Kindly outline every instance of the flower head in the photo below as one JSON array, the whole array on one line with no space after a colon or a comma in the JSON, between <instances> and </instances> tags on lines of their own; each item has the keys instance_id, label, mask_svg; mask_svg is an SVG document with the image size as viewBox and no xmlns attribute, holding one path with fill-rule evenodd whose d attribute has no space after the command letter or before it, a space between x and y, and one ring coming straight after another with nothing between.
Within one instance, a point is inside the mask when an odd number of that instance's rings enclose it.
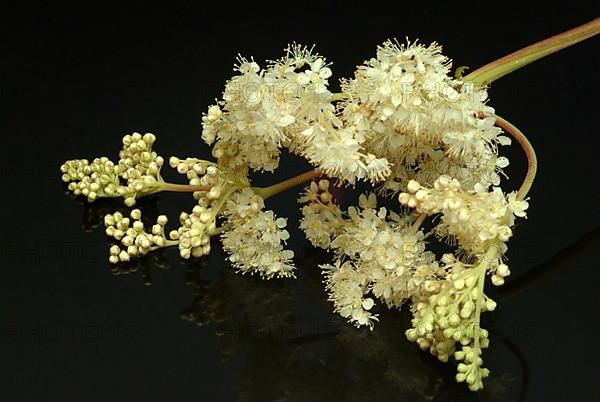
<instances>
[{"instance_id":1,"label":"flower head","mask_svg":"<svg viewBox=\"0 0 600 402\"><path fill-rule=\"evenodd\" d=\"M246 188L233 195L227 202L225 213L228 219L223 223L224 231L221 236L224 249L230 253L229 260L242 273L258 274L262 277L269 279L276 277L293 277L294 266L292 260L294 255L293 251L284 249L283 245L289 237L289 233L285 228L288 222L283 218L276 218L273 211L263 211L264 201L250 189Z\"/></svg>"}]
</instances>

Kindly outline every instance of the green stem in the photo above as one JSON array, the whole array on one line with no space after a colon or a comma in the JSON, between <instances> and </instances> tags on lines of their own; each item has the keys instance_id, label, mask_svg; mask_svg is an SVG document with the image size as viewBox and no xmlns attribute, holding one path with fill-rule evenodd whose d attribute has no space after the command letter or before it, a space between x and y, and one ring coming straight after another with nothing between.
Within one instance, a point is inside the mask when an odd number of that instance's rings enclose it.
<instances>
[{"instance_id":1,"label":"green stem","mask_svg":"<svg viewBox=\"0 0 600 402\"><path fill-rule=\"evenodd\" d=\"M525 135L515 126L500 116L495 115L493 116L496 120L496 125L498 126L511 135L521 146L527 157L528 163L528 167L527 172L522 184L519 189L517 195L517 199L522 200L524 199L531 188L537 172L537 157L534 148Z\"/></svg>"},{"instance_id":2,"label":"green stem","mask_svg":"<svg viewBox=\"0 0 600 402\"><path fill-rule=\"evenodd\" d=\"M463 78L466 81L474 83L483 86L487 85L496 80L535 61L562 49L594 36L600 32L600 18L597 18L592 21L567 31L526 47L501 58L486 65L470 73Z\"/></svg>"},{"instance_id":3,"label":"green stem","mask_svg":"<svg viewBox=\"0 0 600 402\"><path fill-rule=\"evenodd\" d=\"M419 215L411 227L410 231L411 231L412 234L416 234L418 231L420 227L426 218L427 216L427 214L423 213Z\"/></svg>"},{"instance_id":4,"label":"green stem","mask_svg":"<svg viewBox=\"0 0 600 402\"><path fill-rule=\"evenodd\" d=\"M163 246L152 246L150 249L150 251L154 251L162 248L166 248L176 246L180 243L179 242L178 240L169 240L167 239L164 244Z\"/></svg>"},{"instance_id":5,"label":"green stem","mask_svg":"<svg viewBox=\"0 0 600 402\"><path fill-rule=\"evenodd\" d=\"M155 188L144 194L146 195L164 191L177 192L188 192L209 191L212 186L202 185L191 185L162 182Z\"/></svg>"},{"instance_id":6,"label":"green stem","mask_svg":"<svg viewBox=\"0 0 600 402\"><path fill-rule=\"evenodd\" d=\"M260 196L264 199L266 199L274 195L296 186L302 184L315 178L321 174L315 169L309 171L299 175L275 184L267 187L253 187L252 189Z\"/></svg>"},{"instance_id":7,"label":"green stem","mask_svg":"<svg viewBox=\"0 0 600 402\"><path fill-rule=\"evenodd\" d=\"M497 258L498 246L497 244L493 244L479 262L478 270L477 295L476 306L474 320L474 347L476 350L480 350L480 335L481 327L480 329L481 313L481 300L484 294L485 276L488 266L493 260Z\"/></svg>"},{"instance_id":8,"label":"green stem","mask_svg":"<svg viewBox=\"0 0 600 402\"><path fill-rule=\"evenodd\" d=\"M332 96L331 100L333 101L337 101L344 100L348 98L348 96L346 93L342 92L338 93L333 93Z\"/></svg>"}]
</instances>

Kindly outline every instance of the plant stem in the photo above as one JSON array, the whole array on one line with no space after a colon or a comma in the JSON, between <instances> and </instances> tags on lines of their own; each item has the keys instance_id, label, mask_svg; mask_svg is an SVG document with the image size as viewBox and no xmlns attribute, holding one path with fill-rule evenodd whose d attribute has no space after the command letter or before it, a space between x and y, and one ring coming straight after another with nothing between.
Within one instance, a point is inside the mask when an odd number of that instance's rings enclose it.
<instances>
[{"instance_id":1,"label":"plant stem","mask_svg":"<svg viewBox=\"0 0 600 402\"><path fill-rule=\"evenodd\" d=\"M153 251L158 249L171 247L179 245L179 241L177 240L166 240L163 246L152 246L149 251Z\"/></svg>"},{"instance_id":2,"label":"plant stem","mask_svg":"<svg viewBox=\"0 0 600 402\"><path fill-rule=\"evenodd\" d=\"M480 329L481 311L481 302L484 293L485 279L485 275L487 271L487 268L492 261L497 258L498 246L497 244L493 244L479 262L478 268L477 297L476 307L474 319L475 319L474 332L474 347L476 350L480 350L480 335L481 327Z\"/></svg>"},{"instance_id":3,"label":"plant stem","mask_svg":"<svg viewBox=\"0 0 600 402\"><path fill-rule=\"evenodd\" d=\"M343 92L338 92L340 93L333 93L332 96L331 100L333 101L337 101L344 100L348 98L348 96L347 94Z\"/></svg>"},{"instance_id":4,"label":"plant stem","mask_svg":"<svg viewBox=\"0 0 600 402\"><path fill-rule=\"evenodd\" d=\"M420 227L426 218L427 216L427 214L423 213L419 215L411 227L411 229L410 229L412 234L416 234L418 231Z\"/></svg>"},{"instance_id":5,"label":"plant stem","mask_svg":"<svg viewBox=\"0 0 600 402\"><path fill-rule=\"evenodd\" d=\"M321 174L314 169L299 175L275 184L267 187L253 187L252 189L260 196L264 199L266 199L274 195L296 186L311 180L319 176Z\"/></svg>"},{"instance_id":6,"label":"plant stem","mask_svg":"<svg viewBox=\"0 0 600 402\"><path fill-rule=\"evenodd\" d=\"M483 86L487 85L496 80L537 60L562 49L594 36L600 32L600 17L594 20L567 31L531 45L512 53L481 67L467 75L462 79Z\"/></svg>"},{"instance_id":7,"label":"plant stem","mask_svg":"<svg viewBox=\"0 0 600 402\"><path fill-rule=\"evenodd\" d=\"M157 187L146 194L151 194L164 191L177 192L188 192L209 191L211 188L211 186L203 185L191 185L162 182Z\"/></svg>"},{"instance_id":8,"label":"plant stem","mask_svg":"<svg viewBox=\"0 0 600 402\"><path fill-rule=\"evenodd\" d=\"M522 200L524 199L531 188L537 172L537 157L534 148L527 138L519 129L509 122L501 117L494 114L496 121L496 125L498 126L508 133L519 142L527 157L528 163L528 167L527 172L522 184L517 193L517 199Z\"/></svg>"}]
</instances>

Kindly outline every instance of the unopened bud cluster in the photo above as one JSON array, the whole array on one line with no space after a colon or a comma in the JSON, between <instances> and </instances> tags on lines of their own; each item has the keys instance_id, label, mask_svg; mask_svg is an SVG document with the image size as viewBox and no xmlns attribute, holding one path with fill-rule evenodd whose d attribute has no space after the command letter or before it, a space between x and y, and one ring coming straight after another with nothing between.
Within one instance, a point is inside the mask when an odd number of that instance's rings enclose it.
<instances>
[{"instance_id":1,"label":"unopened bud cluster","mask_svg":"<svg viewBox=\"0 0 600 402\"><path fill-rule=\"evenodd\" d=\"M136 197L150 193L161 185L160 170L164 162L163 158L159 156L152 150L152 146L156 139L155 135L149 133L142 135L138 133L133 133L122 138L123 147L119 154L120 159L117 164L106 157L96 158L91 163L85 159L71 160L66 162L61 166L62 180L68 183L68 189L76 195L84 195L90 202L103 197L123 197L125 205L130 206L135 205Z\"/></svg>"},{"instance_id":2,"label":"unopened bud cluster","mask_svg":"<svg viewBox=\"0 0 600 402\"><path fill-rule=\"evenodd\" d=\"M61 166L62 180L69 183L67 188L75 195L80 195L85 196L90 203L100 197L111 197L120 196L119 192L122 187L120 183L118 167L106 157L95 158L91 163L85 159L71 160L66 162Z\"/></svg>"},{"instance_id":3,"label":"unopened bud cluster","mask_svg":"<svg viewBox=\"0 0 600 402\"><path fill-rule=\"evenodd\" d=\"M127 195L124 201L126 205L131 206L135 204L135 198L138 193L148 192L160 185L160 170L163 165L164 161L162 157L158 156L156 152L152 151L152 147L156 139L155 134L147 133L143 135L137 133L122 137L123 148L119 153L119 170L121 173L121 177L127 181L127 188L135 190Z\"/></svg>"},{"instance_id":4,"label":"unopened bud cluster","mask_svg":"<svg viewBox=\"0 0 600 402\"><path fill-rule=\"evenodd\" d=\"M487 311L493 311L497 304L482 292L485 271L487 267L482 263L474 267L465 264L456 259L452 254L445 254L442 259L444 269L448 271L447 277L440 282L439 290L434 292L429 297L422 297L412 305L414 317L412 321L413 327L405 332L408 339L417 343L421 349L427 350L443 362L448 361L449 357L454 355L455 359L464 362L459 364L458 368L457 381L467 381L470 389L475 390L482 388L482 379L488 376L489 370L482 367L481 350L489 346L488 331L479 327L479 313ZM455 344L459 344L461 349L455 352Z\"/></svg>"},{"instance_id":5,"label":"unopened bud cluster","mask_svg":"<svg viewBox=\"0 0 600 402\"><path fill-rule=\"evenodd\" d=\"M122 212L116 212L105 216L104 221L107 236L111 237L118 241L121 245L114 245L110 247L109 251L110 255L108 260L112 263L127 262L132 258L146 255L147 253L156 249L173 245L173 239L167 239L164 228L168 221L166 215L160 215L157 219L156 223L152 226L150 232L146 232L142 219L142 215L140 209L133 209L130 213L129 217L123 216Z\"/></svg>"},{"instance_id":6,"label":"unopened bud cluster","mask_svg":"<svg viewBox=\"0 0 600 402\"><path fill-rule=\"evenodd\" d=\"M191 185L203 186L208 188L204 191L197 191L193 193L197 203L190 213L182 212L179 218L180 228L172 232L172 236L179 240L179 253L182 258L199 257L209 254L211 249L210 242L210 237L217 233L217 217L222 213L222 209L229 196L235 191L242 188L242 184L236 181L232 176L221 170L214 164L193 158L181 159L172 156L168 163L181 174L186 175Z\"/></svg>"}]
</instances>

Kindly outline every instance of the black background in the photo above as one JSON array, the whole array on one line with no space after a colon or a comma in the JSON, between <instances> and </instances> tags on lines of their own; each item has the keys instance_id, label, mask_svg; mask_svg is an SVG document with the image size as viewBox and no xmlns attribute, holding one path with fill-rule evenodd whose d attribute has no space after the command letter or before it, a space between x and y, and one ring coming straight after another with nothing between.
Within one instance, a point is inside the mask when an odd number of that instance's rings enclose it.
<instances>
[{"instance_id":1,"label":"black background","mask_svg":"<svg viewBox=\"0 0 600 402\"><path fill-rule=\"evenodd\" d=\"M599 401L597 378L600 355L597 338L599 266L600 174L598 167L598 41L593 39L551 56L492 84L491 106L526 132L538 151L540 172L532 191L529 220L519 222L507 253L513 274L502 291L492 290L500 308L482 318L493 340L484 358L492 372L484 391L474 394L454 382L454 366L437 362L405 339L403 332L410 324L407 312L381 312L381 323L371 332L352 328L331 312L317 267L328 255L309 247L294 223L299 216L295 189L268 202L278 214L290 217L291 247L297 252L298 279L266 282L234 273L217 246L207 260L182 262L172 250L127 267L135 272L112 271L107 261L107 242L99 222L104 213L120 208L116 202L98 202L88 207L66 195L57 169L65 159L106 155L115 159L123 133L155 132L160 155L209 156L201 137L201 113L220 95L238 52L260 61L279 57L290 41L312 44L333 63L334 77L350 76L357 64L372 56L376 45L391 37L438 41L457 66L466 65L475 68L519 48L593 19L598 11L572 2L556 8L550 2L499 7L455 2L441 7L430 2L346 3L297 2L273 4L199 3L181 8L82 6L32 6L27 10L5 10L2 15L2 234L0 311L2 355L0 400L7 401L465 401ZM192 205L191 196L163 194L140 203L146 214L169 213L171 217ZM302 172L308 167L297 158L286 158L275 177L256 177L257 183L268 183ZM524 171L524 159L516 146L506 153L512 159L506 189L517 188ZM170 171L167 179L183 181Z\"/></svg>"}]
</instances>

